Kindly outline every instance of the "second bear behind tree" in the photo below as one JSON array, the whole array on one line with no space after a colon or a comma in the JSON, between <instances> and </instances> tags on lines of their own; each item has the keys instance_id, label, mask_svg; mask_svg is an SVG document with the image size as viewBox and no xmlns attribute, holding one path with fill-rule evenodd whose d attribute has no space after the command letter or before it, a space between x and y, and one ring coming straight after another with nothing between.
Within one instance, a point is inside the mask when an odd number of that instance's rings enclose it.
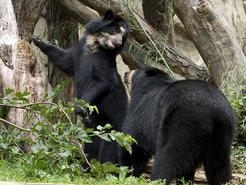
<instances>
[{"instance_id":1,"label":"second bear behind tree","mask_svg":"<svg viewBox=\"0 0 246 185\"><path fill-rule=\"evenodd\" d=\"M175 81L166 73L154 68L145 68L132 73L126 73L125 77L126 84L131 85L131 101L129 107L128 113L123 125L123 132L132 136L138 143L132 147L132 155L122 149L121 158L121 165L133 166L133 175L139 176L143 173L149 158L154 154L155 158L151 174L151 179L166 179L167 185L169 185L173 179L184 177L185 181L193 180L196 168L202 163L204 166L209 185L218 185L230 181L232 173L231 168L230 155L235 126L233 111L225 96L215 87L203 81L193 80Z\"/></svg>"},{"instance_id":2,"label":"second bear behind tree","mask_svg":"<svg viewBox=\"0 0 246 185\"><path fill-rule=\"evenodd\" d=\"M83 100L91 105L96 105L99 111L99 114L95 113L89 116L90 121L84 121L86 128L95 128L99 125L111 124L115 130L119 130L125 117L126 113L128 98L123 83L117 71L116 64L116 57L121 51L126 40L129 30L126 22L120 17L113 14L109 9L103 17L90 21L86 26L85 36L80 39L78 43L68 50L64 50L54 45L43 42L37 37L33 37L33 41L49 58L53 64L69 75L73 75L75 85L77 98ZM101 162L118 162L118 155L116 142L107 142L97 138L93 138L93 143L85 145L85 151L88 155L89 160L94 158ZM81 108L77 108L77 112L83 116L84 112Z\"/></svg>"}]
</instances>

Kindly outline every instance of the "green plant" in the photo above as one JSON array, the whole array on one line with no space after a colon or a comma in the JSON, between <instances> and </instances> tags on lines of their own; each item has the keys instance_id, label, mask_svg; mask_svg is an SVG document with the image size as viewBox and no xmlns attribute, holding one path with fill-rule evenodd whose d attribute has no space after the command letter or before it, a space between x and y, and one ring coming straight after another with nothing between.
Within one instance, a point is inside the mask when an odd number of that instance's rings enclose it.
<instances>
[{"instance_id":1,"label":"green plant","mask_svg":"<svg viewBox=\"0 0 246 185\"><path fill-rule=\"evenodd\" d=\"M246 143L246 109L245 111L246 103L246 84L244 81L243 85L238 86L236 91L233 85L229 85L223 88L222 90L228 99L234 110L236 117L237 125L237 129L236 131L237 135L236 140L237 138L237 144L240 145L245 145Z\"/></svg>"},{"instance_id":2,"label":"green plant","mask_svg":"<svg viewBox=\"0 0 246 185\"><path fill-rule=\"evenodd\" d=\"M33 125L29 128L22 128L4 119L0 118L3 127L0 131L0 152L3 158L11 161L20 158L27 167L34 170L27 171L31 177L38 177L45 176L45 174L51 174L58 170L61 173L65 173L72 177L78 176L82 172L88 176L99 177L106 177L107 175L112 173L119 174L122 170L115 165L109 163L101 164L96 161L88 161L86 155L83 150L84 143L91 143L92 141L91 137L99 137L110 142L114 140L127 149L131 154L131 144L136 142L132 137L111 129L111 125L107 124L103 126L98 126L96 130L92 129L85 129L82 124L73 124L69 116L74 112L75 104L79 103L84 110L89 110L88 115L94 111L98 112L97 108L77 99L73 102L69 102L65 104L59 99L57 104L51 101L58 96L67 82L58 85L50 95L45 95L44 100L40 102L30 103L28 97L31 93L27 92L15 92L10 89L5 90L6 95L12 95L12 98L4 97L0 100L0 106L3 106L11 108L22 109L26 111L26 119L22 121ZM28 146L28 152L23 149L23 146ZM24 133L31 133L32 137L30 137L30 134L24 137Z\"/></svg>"},{"instance_id":3,"label":"green plant","mask_svg":"<svg viewBox=\"0 0 246 185\"><path fill-rule=\"evenodd\" d=\"M232 152L232 165L233 163L232 168L234 173L246 175L246 147L244 146L234 146Z\"/></svg>"},{"instance_id":4,"label":"green plant","mask_svg":"<svg viewBox=\"0 0 246 185\"><path fill-rule=\"evenodd\" d=\"M193 183L191 182L186 182L183 176L179 181L183 184L181 185L193 185Z\"/></svg>"}]
</instances>

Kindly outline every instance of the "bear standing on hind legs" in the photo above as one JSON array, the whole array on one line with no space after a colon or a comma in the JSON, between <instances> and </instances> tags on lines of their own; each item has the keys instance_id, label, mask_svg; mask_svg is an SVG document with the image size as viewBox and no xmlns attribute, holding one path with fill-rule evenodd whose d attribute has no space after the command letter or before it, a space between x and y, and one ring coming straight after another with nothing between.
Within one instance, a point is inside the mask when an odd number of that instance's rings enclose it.
<instances>
[{"instance_id":1,"label":"bear standing on hind legs","mask_svg":"<svg viewBox=\"0 0 246 185\"><path fill-rule=\"evenodd\" d=\"M145 68L130 73L126 73L125 78L126 85L131 86L131 101L128 110L127 116L124 122L122 130L125 134L131 135L139 143L132 146L132 156L122 148L120 165L133 166L133 175L139 176L143 173L149 158L154 154L155 158L151 174L151 180L162 179L166 179L166 184L169 185L173 179L184 177L185 181L193 181L196 168L203 163L209 185L218 185L223 184L231 180L231 166L230 157L231 147L235 129L234 114L231 106L224 95L215 87L203 81L191 80L175 81L166 73L160 70L153 68Z\"/></svg>"},{"instance_id":2,"label":"bear standing on hind legs","mask_svg":"<svg viewBox=\"0 0 246 185\"><path fill-rule=\"evenodd\" d=\"M80 39L78 43L68 50L64 50L54 45L43 42L39 38L34 36L32 39L36 46L40 48L49 58L53 64L67 74L73 76L75 85L77 98L83 100L91 105L96 105L99 111L99 115L95 112L89 116L89 121L84 120L85 128L95 128L99 125L111 124L115 130L119 130L125 117L128 101L126 92L122 81L117 71L116 64L116 56L121 52L129 31L127 24L121 17L113 14L111 10L108 10L103 17L96 19L90 21L86 26L84 37ZM88 155L88 159L90 160L94 158L101 162L109 162L118 163L118 159L117 146L116 142L107 142L97 138L93 138L93 143L85 145L85 151ZM82 115L85 113L82 109L77 107L76 112Z\"/></svg>"}]
</instances>

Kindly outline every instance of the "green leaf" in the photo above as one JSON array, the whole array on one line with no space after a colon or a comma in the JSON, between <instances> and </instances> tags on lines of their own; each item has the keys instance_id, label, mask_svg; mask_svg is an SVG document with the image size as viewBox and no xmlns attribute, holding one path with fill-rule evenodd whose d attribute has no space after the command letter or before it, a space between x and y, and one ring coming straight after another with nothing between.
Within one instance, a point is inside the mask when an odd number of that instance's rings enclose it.
<instances>
[{"instance_id":1,"label":"green leaf","mask_svg":"<svg viewBox=\"0 0 246 185\"><path fill-rule=\"evenodd\" d=\"M93 167L93 171L91 168L91 172L96 172L98 176L102 174L103 171L101 170L103 169L102 166L103 168L102 164L94 159L91 160L91 166Z\"/></svg>"},{"instance_id":2,"label":"green leaf","mask_svg":"<svg viewBox=\"0 0 246 185\"><path fill-rule=\"evenodd\" d=\"M103 169L104 173L108 173L119 172L119 170L117 166L117 164L112 164L111 162L107 162L103 164Z\"/></svg>"},{"instance_id":3,"label":"green leaf","mask_svg":"<svg viewBox=\"0 0 246 185\"><path fill-rule=\"evenodd\" d=\"M121 183L125 183L126 178L127 174L128 173L132 171L127 167L125 166L121 166L120 169L119 175L119 179Z\"/></svg>"},{"instance_id":4,"label":"green leaf","mask_svg":"<svg viewBox=\"0 0 246 185\"><path fill-rule=\"evenodd\" d=\"M6 143L0 143L0 148L2 148L6 150L7 148L8 150L8 144Z\"/></svg>"},{"instance_id":5,"label":"green leaf","mask_svg":"<svg viewBox=\"0 0 246 185\"><path fill-rule=\"evenodd\" d=\"M16 140L16 141L20 141L25 142L30 144L35 143L31 140L26 138L19 138L17 139Z\"/></svg>"},{"instance_id":6,"label":"green leaf","mask_svg":"<svg viewBox=\"0 0 246 185\"><path fill-rule=\"evenodd\" d=\"M39 160L36 164L39 168L44 168L48 163L47 162L43 160Z\"/></svg>"},{"instance_id":7,"label":"green leaf","mask_svg":"<svg viewBox=\"0 0 246 185\"><path fill-rule=\"evenodd\" d=\"M15 146L14 145L11 149L14 154L18 154L20 150L19 149L19 148Z\"/></svg>"},{"instance_id":8,"label":"green leaf","mask_svg":"<svg viewBox=\"0 0 246 185\"><path fill-rule=\"evenodd\" d=\"M83 130L83 126L81 125L72 125L69 130L71 132L75 131L79 131Z\"/></svg>"},{"instance_id":9,"label":"green leaf","mask_svg":"<svg viewBox=\"0 0 246 185\"><path fill-rule=\"evenodd\" d=\"M110 142L111 140L108 133L103 133L105 134L99 134L98 136L102 139L106 140L106 141Z\"/></svg>"},{"instance_id":10,"label":"green leaf","mask_svg":"<svg viewBox=\"0 0 246 185\"><path fill-rule=\"evenodd\" d=\"M66 151L60 152L59 155L60 157L67 158L69 156L71 156L71 152L67 150Z\"/></svg>"},{"instance_id":11,"label":"green leaf","mask_svg":"<svg viewBox=\"0 0 246 185\"><path fill-rule=\"evenodd\" d=\"M21 99L23 97L21 92L16 92L15 96L19 99Z\"/></svg>"},{"instance_id":12,"label":"green leaf","mask_svg":"<svg viewBox=\"0 0 246 185\"><path fill-rule=\"evenodd\" d=\"M22 93L23 98L25 96L31 95L29 94L31 93L26 91Z\"/></svg>"},{"instance_id":13,"label":"green leaf","mask_svg":"<svg viewBox=\"0 0 246 185\"><path fill-rule=\"evenodd\" d=\"M86 143L92 143L93 142L91 138L90 138L86 132L82 133L81 133L77 135L77 138Z\"/></svg>"},{"instance_id":14,"label":"green leaf","mask_svg":"<svg viewBox=\"0 0 246 185\"><path fill-rule=\"evenodd\" d=\"M13 91L14 93L14 90L9 88L8 87L5 91L6 96L12 93Z\"/></svg>"},{"instance_id":15,"label":"green leaf","mask_svg":"<svg viewBox=\"0 0 246 185\"><path fill-rule=\"evenodd\" d=\"M110 124L106 124L106 125L102 127L101 125L97 126L97 130L101 130L100 131L107 129L111 129L112 127Z\"/></svg>"}]
</instances>

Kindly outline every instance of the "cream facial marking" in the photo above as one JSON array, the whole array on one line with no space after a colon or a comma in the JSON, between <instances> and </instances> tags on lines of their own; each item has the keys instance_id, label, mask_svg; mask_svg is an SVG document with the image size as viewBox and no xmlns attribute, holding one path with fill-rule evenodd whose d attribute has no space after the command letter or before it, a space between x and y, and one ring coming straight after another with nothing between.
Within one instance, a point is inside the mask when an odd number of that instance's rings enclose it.
<instances>
[{"instance_id":1,"label":"cream facial marking","mask_svg":"<svg viewBox=\"0 0 246 185\"><path fill-rule=\"evenodd\" d=\"M112 50L122 45L122 40L124 33L125 35L126 30L121 26L120 27L120 32L116 34L112 35L106 32L101 32L94 35L92 34L86 36L86 38L85 51L88 53L94 53L99 51L100 46L105 49L110 49Z\"/></svg>"},{"instance_id":2,"label":"cream facial marking","mask_svg":"<svg viewBox=\"0 0 246 185\"><path fill-rule=\"evenodd\" d=\"M103 48L110 49L114 49L122 45L122 40L123 36L126 31L121 25L120 30L120 32L116 34L112 35L106 32L101 32L98 37L98 41Z\"/></svg>"}]
</instances>

